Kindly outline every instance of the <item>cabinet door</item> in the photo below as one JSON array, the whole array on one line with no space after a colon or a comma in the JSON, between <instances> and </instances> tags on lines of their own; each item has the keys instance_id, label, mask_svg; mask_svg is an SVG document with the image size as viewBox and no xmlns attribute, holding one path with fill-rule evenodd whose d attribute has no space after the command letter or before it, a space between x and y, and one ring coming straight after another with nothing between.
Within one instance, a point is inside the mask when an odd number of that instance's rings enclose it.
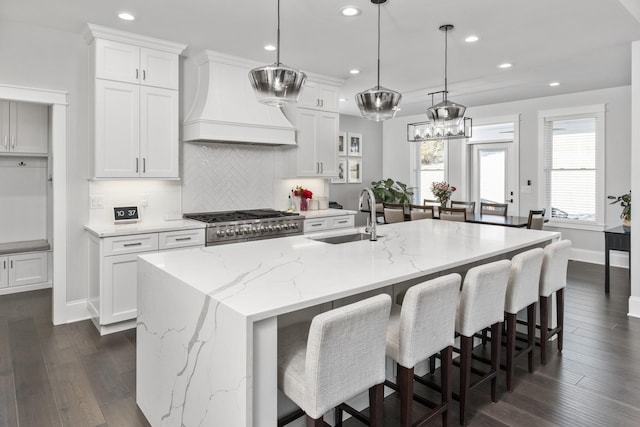
<instances>
[{"instance_id":1,"label":"cabinet door","mask_svg":"<svg viewBox=\"0 0 640 427\"><path fill-rule=\"evenodd\" d=\"M9 265L8 258L7 256L3 256L1 257L0 258L0 288L6 288L8 285L8 273Z\"/></svg>"},{"instance_id":2,"label":"cabinet door","mask_svg":"<svg viewBox=\"0 0 640 427\"><path fill-rule=\"evenodd\" d=\"M140 84L178 90L179 81L178 76L179 64L178 55L153 49L141 48L140 64L142 72Z\"/></svg>"},{"instance_id":3,"label":"cabinet door","mask_svg":"<svg viewBox=\"0 0 640 427\"><path fill-rule=\"evenodd\" d=\"M178 153L179 149L178 132L178 92L174 90L142 86L140 90L140 138L141 176L157 178L178 178Z\"/></svg>"},{"instance_id":4,"label":"cabinet door","mask_svg":"<svg viewBox=\"0 0 640 427\"><path fill-rule=\"evenodd\" d=\"M136 318L137 314L137 259L138 255L143 255L145 252L140 253L103 257L103 275L101 283L100 314L100 324L103 325Z\"/></svg>"},{"instance_id":5,"label":"cabinet door","mask_svg":"<svg viewBox=\"0 0 640 427\"><path fill-rule=\"evenodd\" d=\"M320 100L320 105L322 110L329 111L338 112L339 107L338 94L338 88L333 86L323 85L318 85L316 91L317 95Z\"/></svg>"},{"instance_id":6,"label":"cabinet door","mask_svg":"<svg viewBox=\"0 0 640 427\"><path fill-rule=\"evenodd\" d=\"M141 80L140 59L140 48L129 44L100 39L95 39L96 71L96 77L99 78L131 83L137 83Z\"/></svg>"},{"instance_id":7,"label":"cabinet door","mask_svg":"<svg viewBox=\"0 0 640 427\"><path fill-rule=\"evenodd\" d=\"M0 152L8 152L10 149L10 118L9 114L10 110L10 101L0 101Z\"/></svg>"},{"instance_id":8,"label":"cabinet door","mask_svg":"<svg viewBox=\"0 0 640 427\"><path fill-rule=\"evenodd\" d=\"M96 79L95 114L95 175L102 178L137 177L142 166L139 151L139 117L140 89L139 85Z\"/></svg>"},{"instance_id":9,"label":"cabinet door","mask_svg":"<svg viewBox=\"0 0 640 427\"><path fill-rule=\"evenodd\" d=\"M316 160L315 148L316 134L316 116L317 112L313 110L302 109L298 109L296 114L297 142L297 172L298 176L317 176L319 173L319 166Z\"/></svg>"},{"instance_id":10,"label":"cabinet door","mask_svg":"<svg viewBox=\"0 0 640 427\"><path fill-rule=\"evenodd\" d=\"M9 256L9 286L18 286L47 282L47 252L38 252L34 253L21 254Z\"/></svg>"},{"instance_id":11,"label":"cabinet door","mask_svg":"<svg viewBox=\"0 0 640 427\"><path fill-rule=\"evenodd\" d=\"M320 175L329 177L338 175L337 166L337 155L336 142L338 138L339 124L339 116L337 113L325 112L318 112L316 122L316 160L320 165Z\"/></svg>"},{"instance_id":12,"label":"cabinet door","mask_svg":"<svg viewBox=\"0 0 640 427\"><path fill-rule=\"evenodd\" d=\"M18 153L47 154L48 150L48 106L40 104L20 102L10 102L10 122L12 126L11 135L11 151Z\"/></svg>"},{"instance_id":13,"label":"cabinet door","mask_svg":"<svg viewBox=\"0 0 640 427\"><path fill-rule=\"evenodd\" d=\"M320 108L320 102L319 98L316 93L316 88L317 84L313 82L307 80L297 103L297 106L305 108L318 109Z\"/></svg>"}]
</instances>

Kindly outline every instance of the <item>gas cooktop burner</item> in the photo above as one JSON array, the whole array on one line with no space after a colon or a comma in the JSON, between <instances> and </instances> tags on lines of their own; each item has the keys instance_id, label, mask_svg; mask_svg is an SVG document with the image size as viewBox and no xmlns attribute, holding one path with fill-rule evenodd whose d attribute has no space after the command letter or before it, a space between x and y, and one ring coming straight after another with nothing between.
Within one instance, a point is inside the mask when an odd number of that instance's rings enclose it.
<instances>
[{"instance_id":1,"label":"gas cooktop burner","mask_svg":"<svg viewBox=\"0 0 640 427\"><path fill-rule=\"evenodd\" d=\"M253 220L267 218L276 218L288 216L297 216L300 214L293 212L287 212L270 209L257 209L251 210L230 211L220 212L202 213L184 214L185 219L186 218L208 223L215 223L235 221Z\"/></svg>"}]
</instances>

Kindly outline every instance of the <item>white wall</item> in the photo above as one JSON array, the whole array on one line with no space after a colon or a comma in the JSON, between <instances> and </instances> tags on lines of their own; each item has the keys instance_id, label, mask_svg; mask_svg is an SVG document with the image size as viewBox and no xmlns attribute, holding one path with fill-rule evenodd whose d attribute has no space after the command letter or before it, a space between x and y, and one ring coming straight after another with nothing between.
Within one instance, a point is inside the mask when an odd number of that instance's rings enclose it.
<instances>
[{"instance_id":1,"label":"white wall","mask_svg":"<svg viewBox=\"0 0 640 427\"><path fill-rule=\"evenodd\" d=\"M533 194L520 194L520 215L527 214L529 210L538 207L539 188L538 141L538 111L543 110L598 104L606 104L606 159L605 194L610 195L622 194L630 189L631 157L631 86L599 90L469 108L465 116L480 119L520 114L520 186L526 185L527 180L532 180ZM413 179L412 172L415 166L413 162L414 144L406 142L406 125L413 122L424 121L425 115L415 115L395 119L384 123L383 131L384 175L394 176ZM558 229L564 237L573 240L574 257L591 262L604 263L604 238L602 232L564 229ZM463 181L464 177L463 153L461 141L452 141L448 159L449 165L449 181L462 188L461 194L465 193ZM605 220L608 227L621 225L619 206L606 204ZM624 265L626 262L624 253L614 260Z\"/></svg>"},{"instance_id":2,"label":"white wall","mask_svg":"<svg viewBox=\"0 0 640 427\"><path fill-rule=\"evenodd\" d=\"M631 290L629 302L629 316L640 317L640 272L640 240L640 234L632 224L631 241ZM640 193L640 124L637 119L632 122L631 148L631 162L633 166L631 173L631 189L634 194ZM640 41L637 41L632 44L632 117L638 118L640 114ZM635 220L636 225L639 222Z\"/></svg>"}]
</instances>

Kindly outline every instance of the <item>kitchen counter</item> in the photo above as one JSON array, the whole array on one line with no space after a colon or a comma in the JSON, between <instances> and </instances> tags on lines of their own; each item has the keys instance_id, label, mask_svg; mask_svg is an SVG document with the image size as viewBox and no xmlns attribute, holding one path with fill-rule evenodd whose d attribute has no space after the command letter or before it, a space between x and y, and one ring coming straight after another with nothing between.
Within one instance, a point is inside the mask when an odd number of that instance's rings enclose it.
<instances>
[{"instance_id":1,"label":"kitchen counter","mask_svg":"<svg viewBox=\"0 0 640 427\"><path fill-rule=\"evenodd\" d=\"M195 229L204 229L206 224L201 222L185 219L179 219L177 220L170 220L154 222L146 222L123 224L108 224L84 225L85 230L100 238L107 237L122 236L146 233Z\"/></svg>"},{"instance_id":2,"label":"kitchen counter","mask_svg":"<svg viewBox=\"0 0 640 427\"><path fill-rule=\"evenodd\" d=\"M335 209L327 209L325 210L317 210L301 211L299 212L302 217L303 215L305 219L311 219L331 217L347 215L354 215L359 212L351 210Z\"/></svg>"},{"instance_id":3,"label":"kitchen counter","mask_svg":"<svg viewBox=\"0 0 640 427\"><path fill-rule=\"evenodd\" d=\"M141 256L138 261L139 275L137 345L137 403L153 426L178 425L272 426L276 424L277 410L276 375L278 315L287 313L451 269L471 265L559 238L559 233L437 220L424 220L378 226L379 239L375 242L363 241L334 245L316 241L321 235L291 237ZM325 234L347 234L353 230Z\"/></svg>"}]
</instances>

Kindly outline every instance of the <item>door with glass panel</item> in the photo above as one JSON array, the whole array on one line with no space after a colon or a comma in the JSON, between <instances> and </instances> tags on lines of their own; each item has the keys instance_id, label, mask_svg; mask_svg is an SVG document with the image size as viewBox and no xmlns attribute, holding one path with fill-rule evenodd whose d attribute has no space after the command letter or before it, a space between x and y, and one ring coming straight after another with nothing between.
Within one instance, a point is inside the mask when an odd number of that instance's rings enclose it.
<instances>
[{"instance_id":1,"label":"door with glass panel","mask_svg":"<svg viewBox=\"0 0 640 427\"><path fill-rule=\"evenodd\" d=\"M514 143L507 143L485 143L471 145L472 168L470 177L472 193L472 200L476 200L476 211L479 212L481 202L498 203L508 203L508 215L519 215L518 178L518 161Z\"/></svg>"}]
</instances>

